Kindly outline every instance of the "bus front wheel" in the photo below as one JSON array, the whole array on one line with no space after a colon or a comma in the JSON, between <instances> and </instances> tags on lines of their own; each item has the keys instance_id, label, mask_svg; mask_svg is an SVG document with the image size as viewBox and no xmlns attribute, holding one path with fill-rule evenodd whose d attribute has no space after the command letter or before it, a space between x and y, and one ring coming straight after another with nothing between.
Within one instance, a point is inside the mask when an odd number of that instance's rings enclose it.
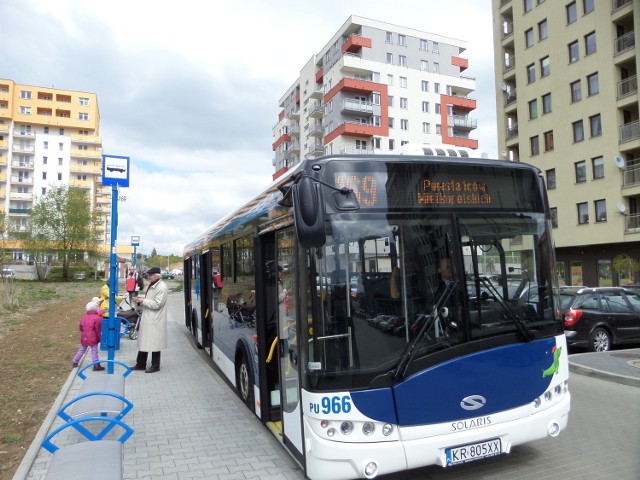
<instances>
[{"instance_id":1,"label":"bus front wheel","mask_svg":"<svg viewBox=\"0 0 640 480\"><path fill-rule=\"evenodd\" d=\"M251 371L246 354L242 351L240 360L236 368L236 382L238 394L242 401L253 411L253 393Z\"/></svg>"}]
</instances>

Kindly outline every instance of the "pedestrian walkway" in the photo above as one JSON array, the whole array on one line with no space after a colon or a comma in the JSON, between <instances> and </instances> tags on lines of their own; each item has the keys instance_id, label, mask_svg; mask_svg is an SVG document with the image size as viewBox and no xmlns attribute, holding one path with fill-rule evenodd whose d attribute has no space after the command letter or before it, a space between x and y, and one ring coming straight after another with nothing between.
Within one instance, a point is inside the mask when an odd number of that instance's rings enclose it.
<instances>
[{"instance_id":1,"label":"pedestrian walkway","mask_svg":"<svg viewBox=\"0 0 640 480\"><path fill-rule=\"evenodd\" d=\"M244 405L211 365L204 351L195 348L192 338L184 326L183 300L181 293L171 293L169 297L168 338L169 346L162 354L161 372L146 375L143 371L132 371L126 382L126 397L134 403L134 408L123 420L133 428L136 433L125 443L124 464L125 479L158 480L208 479L213 480L283 480L304 479L304 473L274 437ZM74 369L13 479L44 480L51 455L39 445L48 433L63 423L55 414L60 406L76 396L81 382ZM134 365L138 343L125 337L121 339L120 350L116 352L115 359L130 365ZM69 428L59 439L58 445L80 441L79 433ZM106 357L106 352L101 352L101 358ZM91 359L85 358L84 365Z\"/></svg>"},{"instance_id":2,"label":"pedestrian walkway","mask_svg":"<svg viewBox=\"0 0 640 480\"><path fill-rule=\"evenodd\" d=\"M126 382L126 397L136 406L123 420L136 431L125 445L124 462L124 477L131 480L173 480L198 479L221 480L286 480L303 479L304 475L299 466L266 428L245 406L221 377L203 350L198 350L184 325L183 300L181 293L171 293L169 297L168 337L170 346L162 353L161 372L151 374L138 371L131 372ZM573 373L640 387L640 348L610 352L574 354L569 357L570 368ZM14 476L14 480L40 480L45 478L51 455L39 445L48 433L63 423L55 414L63 404L77 395L81 382L74 369ZM138 343L124 337L114 359L134 365ZM69 429L59 439L58 445L76 443L82 439L76 431Z\"/></svg>"}]
</instances>

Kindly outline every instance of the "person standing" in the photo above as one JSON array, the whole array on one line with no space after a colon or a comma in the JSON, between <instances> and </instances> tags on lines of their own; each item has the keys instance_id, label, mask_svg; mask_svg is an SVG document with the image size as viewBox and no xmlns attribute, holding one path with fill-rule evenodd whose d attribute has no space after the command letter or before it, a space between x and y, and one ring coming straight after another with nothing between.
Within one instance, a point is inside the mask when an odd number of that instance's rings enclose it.
<instances>
[{"instance_id":1,"label":"person standing","mask_svg":"<svg viewBox=\"0 0 640 480\"><path fill-rule=\"evenodd\" d=\"M141 280L138 273L133 265L129 270L129 275L125 283L125 287L129 297L128 300L130 305L132 305L132 300L135 295L136 297L141 288L139 288L140 284L139 280Z\"/></svg>"},{"instance_id":2,"label":"person standing","mask_svg":"<svg viewBox=\"0 0 640 480\"><path fill-rule=\"evenodd\" d=\"M82 317L79 324L81 346L79 348L73 359L73 367L77 367L80 360L89 347L91 351L92 362L94 362L93 371L100 371L106 369L98 363L94 363L99 361L98 347L101 337L102 316L99 310L99 306L97 302L91 301L86 306L86 312Z\"/></svg>"},{"instance_id":3,"label":"person standing","mask_svg":"<svg viewBox=\"0 0 640 480\"><path fill-rule=\"evenodd\" d=\"M131 370L145 370L145 373L154 373L160 370L161 351L167 347L167 304L168 286L162 281L161 270L157 267L152 267L147 272L149 283L145 297L134 297L132 301L142 307L138 341L138 352L135 364ZM146 368L149 352L151 352L151 365Z\"/></svg>"}]
</instances>

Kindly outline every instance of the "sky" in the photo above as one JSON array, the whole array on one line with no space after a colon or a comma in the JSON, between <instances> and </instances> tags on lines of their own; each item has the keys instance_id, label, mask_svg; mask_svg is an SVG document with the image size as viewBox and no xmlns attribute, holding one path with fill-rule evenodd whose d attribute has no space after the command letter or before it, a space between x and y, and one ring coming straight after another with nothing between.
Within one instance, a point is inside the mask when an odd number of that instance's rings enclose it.
<instances>
[{"instance_id":1,"label":"sky","mask_svg":"<svg viewBox=\"0 0 640 480\"><path fill-rule=\"evenodd\" d=\"M150 254L153 248L159 255L181 255L184 245L232 210L262 191L273 180L272 130L280 113L279 101L309 59L320 51L351 14L466 41L469 66L464 75L476 78L477 109L470 115L478 120L478 127L470 136L479 140L478 154L497 155L491 4L488 0L397 0L326 0L322 2L283 0L181 0L0 0L1 31L0 76L21 84L97 93L104 154L130 157L130 187L119 189L119 196L126 198L118 204L118 244L130 245L132 235L141 237L137 253Z\"/></svg>"}]
</instances>

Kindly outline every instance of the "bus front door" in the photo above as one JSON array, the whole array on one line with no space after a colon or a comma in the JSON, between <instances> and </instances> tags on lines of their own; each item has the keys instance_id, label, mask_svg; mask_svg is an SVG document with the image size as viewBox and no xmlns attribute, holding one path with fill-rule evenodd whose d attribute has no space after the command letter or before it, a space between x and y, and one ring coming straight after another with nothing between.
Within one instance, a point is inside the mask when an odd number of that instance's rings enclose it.
<instances>
[{"instance_id":1,"label":"bus front door","mask_svg":"<svg viewBox=\"0 0 640 480\"><path fill-rule=\"evenodd\" d=\"M288 228L278 232L276 236L277 252L277 284L278 306L277 310L280 366L280 383L283 439L285 444L296 455L301 455L302 449L302 430L298 354L298 341L296 316L297 308L296 301L298 297L296 276L295 235L293 228Z\"/></svg>"}]
</instances>

